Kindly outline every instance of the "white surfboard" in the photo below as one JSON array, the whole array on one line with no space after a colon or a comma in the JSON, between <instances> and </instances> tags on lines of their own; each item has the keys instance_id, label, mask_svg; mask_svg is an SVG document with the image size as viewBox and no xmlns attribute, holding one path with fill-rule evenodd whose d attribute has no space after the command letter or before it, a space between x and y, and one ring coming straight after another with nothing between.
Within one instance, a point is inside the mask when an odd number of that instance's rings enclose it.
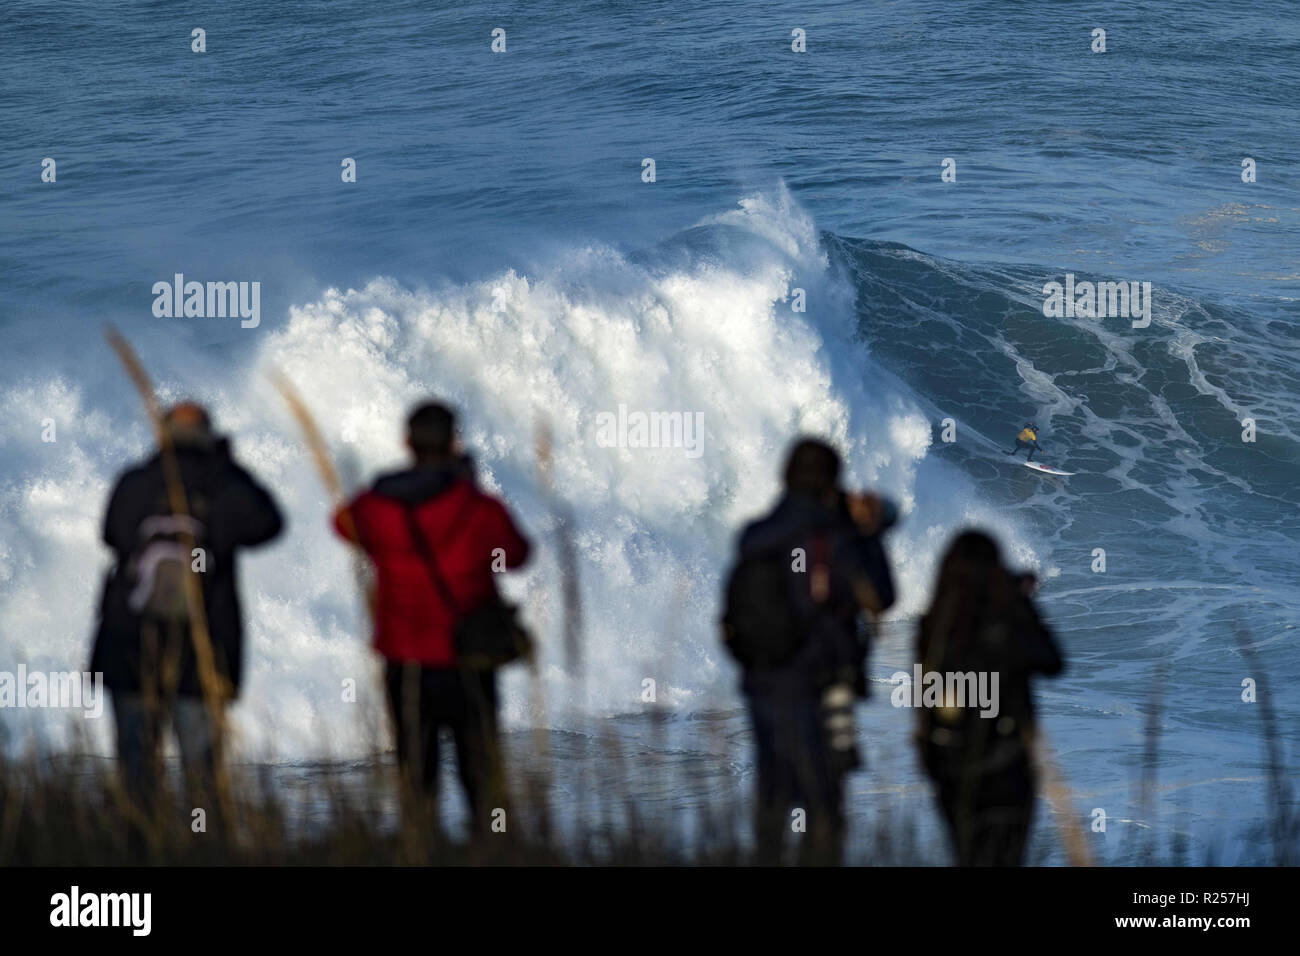
<instances>
[{"instance_id":1,"label":"white surfboard","mask_svg":"<svg viewBox=\"0 0 1300 956\"><path fill-rule=\"evenodd\" d=\"M1076 473L1059 470L1047 465L1036 462L1028 461L1020 463L1024 466L1039 472L1056 476L1070 476Z\"/></svg>"}]
</instances>

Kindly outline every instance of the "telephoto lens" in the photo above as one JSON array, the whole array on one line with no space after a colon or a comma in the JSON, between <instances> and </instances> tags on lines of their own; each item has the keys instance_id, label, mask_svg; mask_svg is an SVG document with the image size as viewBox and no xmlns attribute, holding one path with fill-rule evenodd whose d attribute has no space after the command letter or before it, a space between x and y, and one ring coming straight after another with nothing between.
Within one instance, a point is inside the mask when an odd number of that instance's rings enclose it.
<instances>
[{"instance_id":1,"label":"telephoto lens","mask_svg":"<svg viewBox=\"0 0 1300 956\"><path fill-rule=\"evenodd\" d=\"M845 682L832 684L824 691L822 701L822 713L831 766L836 773L841 774L856 769L860 764L854 732L853 707L854 696L852 684Z\"/></svg>"}]
</instances>

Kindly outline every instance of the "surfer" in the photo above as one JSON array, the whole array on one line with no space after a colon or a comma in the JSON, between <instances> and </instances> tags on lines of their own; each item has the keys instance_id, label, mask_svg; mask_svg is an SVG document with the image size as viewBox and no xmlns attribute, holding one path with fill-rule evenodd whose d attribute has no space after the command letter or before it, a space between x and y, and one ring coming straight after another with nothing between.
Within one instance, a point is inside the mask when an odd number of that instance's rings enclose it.
<instances>
[{"instance_id":1,"label":"surfer","mask_svg":"<svg viewBox=\"0 0 1300 956\"><path fill-rule=\"evenodd\" d=\"M1004 452L1009 455L1017 455L1024 447L1029 449L1026 461L1032 461L1034 451L1043 451L1037 442L1037 426L1032 423L1027 423L1017 436L1015 449Z\"/></svg>"}]
</instances>

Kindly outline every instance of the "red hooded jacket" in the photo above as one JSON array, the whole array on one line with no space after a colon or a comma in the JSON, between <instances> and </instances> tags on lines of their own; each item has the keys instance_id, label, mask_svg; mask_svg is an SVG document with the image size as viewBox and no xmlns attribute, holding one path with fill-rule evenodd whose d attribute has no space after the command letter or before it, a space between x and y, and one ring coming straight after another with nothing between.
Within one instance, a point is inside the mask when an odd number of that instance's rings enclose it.
<instances>
[{"instance_id":1,"label":"red hooded jacket","mask_svg":"<svg viewBox=\"0 0 1300 956\"><path fill-rule=\"evenodd\" d=\"M406 509L413 509L417 525L462 616L496 595L493 565L514 569L525 562L530 545L518 530L503 503L477 489L466 469L418 467L384 476L335 515L334 526L339 535L357 542L368 554L376 570L377 588L374 646L386 659L396 662L414 662L429 668L455 667L454 626L458 619L437 588L411 534ZM350 514L355 536L347 526L346 513Z\"/></svg>"}]
</instances>

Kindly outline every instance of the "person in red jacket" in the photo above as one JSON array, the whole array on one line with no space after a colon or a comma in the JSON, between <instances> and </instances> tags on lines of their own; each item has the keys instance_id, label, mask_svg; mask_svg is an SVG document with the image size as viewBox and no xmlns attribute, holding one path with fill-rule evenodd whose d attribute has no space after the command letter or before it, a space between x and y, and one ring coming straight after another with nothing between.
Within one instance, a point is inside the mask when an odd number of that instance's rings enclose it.
<instances>
[{"instance_id":1,"label":"person in red jacket","mask_svg":"<svg viewBox=\"0 0 1300 956\"><path fill-rule=\"evenodd\" d=\"M397 745L398 759L408 793L427 811L436 799L440 730L448 727L454 740L461 783L465 790L474 833L486 832L492 811L503 797L497 729L497 692L495 671L458 668L453 629L460 617L496 596L495 572L520 567L528 557L529 545L502 502L476 487L471 462L462 451L452 410L439 402L418 406L408 418L407 443L415 459L412 468L380 476L373 486L337 512L333 520L338 533L364 549L377 572L374 646L386 661L386 684ZM443 584L436 584L427 561L434 562Z\"/></svg>"}]
</instances>

